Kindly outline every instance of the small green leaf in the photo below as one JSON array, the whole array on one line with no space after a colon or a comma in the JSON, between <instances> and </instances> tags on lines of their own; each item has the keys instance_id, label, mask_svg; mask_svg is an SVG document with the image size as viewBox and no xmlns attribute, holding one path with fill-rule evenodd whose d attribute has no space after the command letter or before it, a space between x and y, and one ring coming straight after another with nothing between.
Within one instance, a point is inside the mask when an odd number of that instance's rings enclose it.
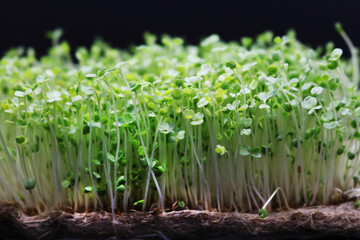
<instances>
[{"instance_id":1,"label":"small green leaf","mask_svg":"<svg viewBox=\"0 0 360 240\"><path fill-rule=\"evenodd\" d=\"M139 200L137 201L133 204L134 206L141 205L144 203L144 200Z\"/></svg>"},{"instance_id":2,"label":"small green leaf","mask_svg":"<svg viewBox=\"0 0 360 240\"><path fill-rule=\"evenodd\" d=\"M357 129L357 124L356 120L352 120L350 123L352 128Z\"/></svg>"},{"instance_id":3,"label":"small green leaf","mask_svg":"<svg viewBox=\"0 0 360 240\"><path fill-rule=\"evenodd\" d=\"M251 155L250 154L250 152L249 152L251 148L250 147L249 145L241 145L240 150L240 155L245 156Z\"/></svg>"},{"instance_id":4,"label":"small green leaf","mask_svg":"<svg viewBox=\"0 0 360 240\"><path fill-rule=\"evenodd\" d=\"M327 63L327 65L328 69L332 70L336 69L339 65L338 61L331 61Z\"/></svg>"},{"instance_id":5,"label":"small green leaf","mask_svg":"<svg viewBox=\"0 0 360 240\"><path fill-rule=\"evenodd\" d=\"M268 215L267 211L265 209L261 208L261 210L260 208L258 213L261 218L266 218Z\"/></svg>"},{"instance_id":6,"label":"small green leaf","mask_svg":"<svg viewBox=\"0 0 360 240\"><path fill-rule=\"evenodd\" d=\"M184 208L186 205L184 201L180 201L177 203L177 207L178 206L182 208Z\"/></svg>"},{"instance_id":7,"label":"small green leaf","mask_svg":"<svg viewBox=\"0 0 360 240\"><path fill-rule=\"evenodd\" d=\"M283 106L284 111L289 112L293 110L293 108L291 104L289 103L285 103Z\"/></svg>"},{"instance_id":8,"label":"small green leaf","mask_svg":"<svg viewBox=\"0 0 360 240\"><path fill-rule=\"evenodd\" d=\"M268 93L262 92L258 94L258 98L262 100L264 102L268 101L267 100L270 96Z\"/></svg>"},{"instance_id":9,"label":"small green leaf","mask_svg":"<svg viewBox=\"0 0 360 240\"><path fill-rule=\"evenodd\" d=\"M172 129L169 124L168 122L161 122L159 125L159 131L162 133L167 134L171 132L172 130Z\"/></svg>"},{"instance_id":10,"label":"small green leaf","mask_svg":"<svg viewBox=\"0 0 360 240\"><path fill-rule=\"evenodd\" d=\"M202 113L198 112L194 114L192 118L194 120L198 120L203 119L204 115Z\"/></svg>"},{"instance_id":11,"label":"small green leaf","mask_svg":"<svg viewBox=\"0 0 360 240\"><path fill-rule=\"evenodd\" d=\"M172 94L171 92L172 96L175 100L180 99L181 99L182 95L182 93L180 89L179 88L175 88L172 92ZM155 103L151 102L149 103L153 103L155 106L155 108L151 108L153 109L156 109L156 106Z\"/></svg>"},{"instance_id":12,"label":"small green leaf","mask_svg":"<svg viewBox=\"0 0 360 240\"><path fill-rule=\"evenodd\" d=\"M125 184L126 182L125 176L121 175L123 176L120 176L117 180L117 185Z\"/></svg>"},{"instance_id":13,"label":"small green leaf","mask_svg":"<svg viewBox=\"0 0 360 240\"><path fill-rule=\"evenodd\" d=\"M96 166L100 166L101 164L101 162L100 161L95 159L96 160L91 160Z\"/></svg>"},{"instance_id":14,"label":"small green leaf","mask_svg":"<svg viewBox=\"0 0 360 240\"><path fill-rule=\"evenodd\" d=\"M194 116L195 112L193 110L185 109L183 113L184 113L186 119L190 119Z\"/></svg>"},{"instance_id":15,"label":"small green leaf","mask_svg":"<svg viewBox=\"0 0 360 240\"><path fill-rule=\"evenodd\" d=\"M281 60L282 56L282 55L281 51L277 50L278 51L274 51L272 54L272 59L273 61L277 61Z\"/></svg>"},{"instance_id":16,"label":"small green leaf","mask_svg":"<svg viewBox=\"0 0 360 240\"><path fill-rule=\"evenodd\" d=\"M259 109L270 109L270 106L266 104L260 104L259 107Z\"/></svg>"},{"instance_id":17,"label":"small green leaf","mask_svg":"<svg viewBox=\"0 0 360 240\"><path fill-rule=\"evenodd\" d=\"M272 75L277 73L278 71L278 67L277 66L272 64L273 65L269 65L268 67L268 71L269 75Z\"/></svg>"},{"instance_id":18,"label":"small green leaf","mask_svg":"<svg viewBox=\"0 0 360 240\"><path fill-rule=\"evenodd\" d=\"M331 61L335 61L339 60L339 59L343 53L342 49L338 48L335 48L332 52L329 59Z\"/></svg>"},{"instance_id":19,"label":"small green leaf","mask_svg":"<svg viewBox=\"0 0 360 240\"><path fill-rule=\"evenodd\" d=\"M249 136L251 133L251 129L242 129L240 134L243 135Z\"/></svg>"},{"instance_id":20,"label":"small green leaf","mask_svg":"<svg viewBox=\"0 0 360 240\"><path fill-rule=\"evenodd\" d=\"M242 45L245 47L249 47L252 43L253 42L252 38L248 37L242 37L241 40Z\"/></svg>"},{"instance_id":21,"label":"small green leaf","mask_svg":"<svg viewBox=\"0 0 360 240\"><path fill-rule=\"evenodd\" d=\"M197 113L192 116L192 120L193 120L191 123L191 125L201 125L203 123L203 119L204 115L201 113L199 112Z\"/></svg>"},{"instance_id":22,"label":"small green leaf","mask_svg":"<svg viewBox=\"0 0 360 240\"><path fill-rule=\"evenodd\" d=\"M133 123L136 119L135 115L128 113L126 113L123 117L124 122L129 124Z\"/></svg>"},{"instance_id":23,"label":"small green leaf","mask_svg":"<svg viewBox=\"0 0 360 240\"><path fill-rule=\"evenodd\" d=\"M337 154L339 155L343 154L345 149L345 145L340 146L337 150Z\"/></svg>"},{"instance_id":24,"label":"small green leaf","mask_svg":"<svg viewBox=\"0 0 360 240\"><path fill-rule=\"evenodd\" d=\"M84 193L88 193L93 191L93 187L91 186L86 186L84 189Z\"/></svg>"},{"instance_id":25,"label":"small green leaf","mask_svg":"<svg viewBox=\"0 0 360 240\"><path fill-rule=\"evenodd\" d=\"M191 125L201 125L203 123L203 119L199 119L201 120L191 121Z\"/></svg>"},{"instance_id":26,"label":"small green leaf","mask_svg":"<svg viewBox=\"0 0 360 240\"><path fill-rule=\"evenodd\" d=\"M349 160L353 160L355 158L355 154L351 152L348 152L348 158Z\"/></svg>"},{"instance_id":27,"label":"small green leaf","mask_svg":"<svg viewBox=\"0 0 360 240\"><path fill-rule=\"evenodd\" d=\"M354 134L354 138L359 141L360 141L360 132L356 131Z\"/></svg>"},{"instance_id":28,"label":"small green leaf","mask_svg":"<svg viewBox=\"0 0 360 240\"><path fill-rule=\"evenodd\" d=\"M221 145L217 145L215 149L215 152L221 155L224 155L227 151L225 147Z\"/></svg>"},{"instance_id":29,"label":"small green leaf","mask_svg":"<svg viewBox=\"0 0 360 240\"><path fill-rule=\"evenodd\" d=\"M60 101L62 100L61 95L62 94L58 91L51 91L46 93L46 97L48 98L47 102L51 103L56 101Z\"/></svg>"},{"instance_id":30,"label":"small green leaf","mask_svg":"<svg viewBox=\"0 0 360 240\"><path fill-rule=\"evenodd\" d=\"M66 177L68 180L72 178L73 176L73 172L69 171L67 171L66 176Z\"/></svg>"},{"instance_id":31,"label":"small green leaf","mask_svg":"<svg viewBox=\"0 0 360 240\"><path fill-rule=\"evenodd\" d=\"M31 190L35 188L36 183L34 179L30 178L29 178L25 181L24 186L24 188L27 190Z\"/></svg>"},{"instance_id":32,"label":"small green leaf","mask_svg":"<svg viewBox=\"0 0 360 240\"><path fill-rule=\"evenodd\" d=\"M247 128L251 127L253 120L250 118L240 118L240 126L246 128Z\"/></svg>"},{"instance_id":33,"label":"small green leaf","mask_svg":"<svg viewBox=\"0 0 360 240\"><path fill-rule=\"evenodd\" d=\"M180 130L182 131L177 132L176 138L178 139L176 140L180 140L184 139L185 135L185 131L184 130Z\"/></svg>"},{"instance_id":34,"label":"small green leaf","mask_svg":"<svg viewBox=\"0 0 360 240\"><path fill-rule=\"evenodd\" d=\"M230 61L225 62L225 66L231 69L237 68L236 67L236 62L234 60L230 60Z\"/></svg>"},{"instance_id":35,"label":"small green leaf","mask_svg":"<svg viewBox=\"0 0 360 240\"><path fill-rule=\"evenodd\" d=\"M112 153L107 153L107 159L113 163L115 163L115 159L114 155L110 154Z\"/></svg>"},{"instance_id":36,"label":"small green leaf","mask_svg":"<svg viewBox=\"0 0 360 240\"><path fill-rule=\"evenodd\" d=\"M158 160L154 159L153 160L151 164L151 167L154 168L155 168L156 164L157 166Z\"/></svg>"},{"instance_id":37,"label":"small green leaf","mask_svg":"<svg viewBox=\"0 0 360 240\"><path fill-rule=\"evenodd\" d=\"M141 146L139 146L138 149L138 154L141 156L145 156L145 152L146 150L147 152L148 150L147 146L146 148L145 146L145 151L144 151L143 147Z\"/></svg>"},{"instance_id":38,"label":"small green leaf","mask_svg":"<svg viewBox=\"0 0 360 240\"><path fill-rule=\"evenodd\" d=\"M22 136L18 136L15 138L16 142L16 143L20 144L24 143L26 139L25 140L25 136L21 135Z\"/></svg>"},{"instance_id":39,"label":"small green leaf","mask_svg":"<svg viewBox=\"0 0 360 240\"><path fill-rule=\"evenodd\" d=\"M234 130L228 129L224 132L225 137L229 140L230 140L234 132L232 131Z\"/></svg>"},{"instance_id":40,"label":"small green leaf","mask_svg":"<svg viewBox=\"0 0 360 240\"><path fill-rule=\"evenodd\" d=\"M97 72L97 75L99 78L104 76L106 72L106 68L105 67L101 67Z\"/></svg>"},{"instance_id":41,"label":"small green leaf","mask_svg":"<svg viewBox=\"0 0 360 240\"><path fill-rule=\"evenodd\" d=\"M325 123L323 124L324 128L329 129L333 129L337 127L337 122L335 121L331 121L333 122Z\"/></svg>"},{"instance_id":42,"label":"small green leaf","mask_svg":"<svg viewBox=\"0 0 360 240\"><path fill-rule=\"evenodd\" d=\"M63 180L61 183L62 187L67 188L69 188L71 183L70 182L70 181L66 179L67 180Z\"/></svg>"},{"instance_id":43,"label":"small green leaf","mask_svg":"<svg viewBox=\"0 0 360 240\"><path fill-rule=\"evenodd\" d=\"M70 127L63 127L59 129L61 130L60 131L63 133L67 134L71 129Z\"/></svg>"},{"instance_id":44,"label":"small green leaf","mask_svg":"<svg viewBox=\"0 0 360 240\"><path fill-rule=\"evenodd\" d=\"M203 98L201 98L197 103L197 107L200 108L204 107L205 106L209 103L205 97Z\"/></svg>"},{"instance_id":45,"label":"small green leaf","mask_svg":"<svg viewBox=\"0 0 360 240\"><path fill-rule=\"evenodd\" d=\"M124 192L126 188L125 187L122 183L121 185L117 186L116 190L117 188L117 191L122 192Z\"/></svg>"},{"instance_id":46,"label":"small green leaf","mask_svg":"<svg viewBox=\"0 0 360 240\"><path fill-rule=\"evenodd\" d=\"M45 82L46 76L47 75L38 75L36 78L36 82L39 83Z\"/></svg>"},{"instance_id":47,"label":"small green leaf","mask_svg":"<svg viewBox=\"0 0 360 240\"><path fill-rule=\"evenodd\" d=\"M159 171L160 170L163 174L166 170L166 166L165 163L162 163L161 165L157 167Z\"/></svg>"},{"instance_id":48,"label":"small green leaf","mask_svg":"<svg viewBox=\"0 0 360 240\"><path fill-rule=\"evenodd\" d=\"M92 78L96 77L96 74L86 74L85 76L88 78Z\"/></svg>"},{"instance_id":49,"label":"small green leaf","mask_svg":"<svg viewBox=\"0 0 360 240\"><path fill-rule=\"evenodd\" d=\"M315 87L311 89L311 94L315 95L319 95L323 92L323 88L321 87Z\"/></svg>"},{"instance_id":50,"label":"small green leaf","mask_svg":"<svg viewBox=\"0 0 360 240\"><path fill-rule=\"evenodd\" d=\"M140 177L138 176L140 176L138 171L134 170L133 169L130 173L130 180L135 181Z\"/></svg>"},{"instance_id":51,"label":"small green leaf","mask_svg":"<svg viewBox=\"0 0 360 240\"><path fill-rule=\"evenodd\" d=\"M339 111L341 115L345 116L348 115L346 116L351 116L352 114L350 109L349 108L341 107Z\"/></svg>"},{"instance_id":52,"label":"small green leaf","mask_svg":"<svg viewBox=\"0 0 360 240\"><path fill-rule=\"evenodd\" d=\"M21 91L15 91L14 95L17 97L21 97L21 98L25 96L25 93Z\"/></svg>"},{"instance_id":53,"label":"small green leaf","mask_svg":"<svg viewBox=\"0 0 360 240\"><path fill-rule=\"evenodd\" d=\"M101 175L100 174L96 172L92 172L93 175L97 181L100 181L101 179Z\"/></svg>"},{"instance_id":54,"label":"small green leaf","mask_svg":"<svg viewBox=\"0 0 360 240\"><path fill-rule=\"evenodd\" d=\"M323 106L320 105L316 106L310 109L308 112L309 115L316 111L317 110L321 109L322 107Z\"/></svg>"},{"instance_id":55,"label":"small green leaf","mask_svg":"<svg viewBox=\"0 0 360 240\"><path fill-rule=\"evenodd\" d=\"M357 200L354 205L354 208L357 209L360 207L360 200Z\"/></svg>"},{"instance_id":56,"label":"small green leaf","mask_svg":"<svg viewBox=\"0 0 360 240\"><path fill-rule=\"evenodd\" d=\"M317 105L317 99L311 96L307 96L303 101L302 103L302 107L309 110Z\"/></svg>"},{"instance_id":57,"label":"small green leaf","mask_svg":"<svg viewBox=\"0 0 360 240\"><path fill-rule=\"evenodd\" d=\"M338 32L339 34L343 34L344 31L341 23L337 22L335 24L335 28Z\"/></svg>"},{"instance_id":58,"label":"small green leaf","mask_svg":"<svg viewBox=\"0 0 360 240\"><path fill-rule=\"evenodd\" d=\"M251 156L255 157L256 158L260 158L261 156L261 148L260 147L256 147L252 149L251 152Z\"/></svg>"},{"instance_id":59,"label":"small green leaf","mask_svg":"<svg viewBox=\"0 0 360 240\"><path fill-rule=\"evenodd\" d=\"M86 124L91 128L96 128L94 127L98 128L101 128L101 123L100 122L96 122L90 121Z\"/></svg>"},{"instance_id":60,"label":"small green leaf","mask_svg":"<svg viewBox=\"0 0 360 240\"><path fill-rule=\"evenodd\" d=\"M327 122L328 121L332 120L333 118L333 114L330 110L329 112L326 112L321 115L321 119Z\"/></svg>"}]
</instances>

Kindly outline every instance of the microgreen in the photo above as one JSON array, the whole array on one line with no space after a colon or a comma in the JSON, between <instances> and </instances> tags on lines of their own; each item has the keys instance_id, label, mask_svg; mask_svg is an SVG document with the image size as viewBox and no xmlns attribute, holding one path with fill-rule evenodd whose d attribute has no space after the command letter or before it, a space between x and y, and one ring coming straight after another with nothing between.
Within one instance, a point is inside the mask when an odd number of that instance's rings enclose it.
<instances>
[{"instance_id":1,"label":"microgreen","mask_svg":"<svg viewBox=\"0 0 360 240\"><path fill-rule=\"evenodd\" d=\"M270 31L253 38L243 37L240 42L223 43L218 35L211 35L196 46L186 45L183 39L164 36L158 44L155 36L147 33L144 45L133 48L131 52L115 49L103 42L97 40L90 49L80 48L75 51L77 63L72 62L68 43L60 42L61 30L49 34L54 44L47 55L35 62L32 54L16 56L10 52L0 60L0 201L17 201L22 207L34 207L40 211L43 203L49 209L61 209L69 205L77 211L102 208L125 211L139 204L144 211L154 204L164 212L171 202L182 208L202 206L206 209L253 211L253 206L259 206L269 199L259 211L261 217L267 217L266 208L280 188L284 198L277 198L278 204L290 202L295 205L329 203L336 187L344 191L357 187L353 180L359 178L360 153L360 96L355 87L358 83L357 52L341 26L337 25L337 29L348 45L352 55L351 60L343 59L343 50L329 43L322 54L297 41L292 30L284 36L274 36ZM277 188L273 194L269 190Z\"/></svg>"},{"instance_id":2,"label":"microgreen","mask_svg":"<svg viewBox=\"0 0 360 240\"><path fill-rule=\"evenodd\" d=\"M278 191L281 190L282 192L282 188L280 187L276 188L275 190L264 205L259 209L258 213L261 218L266 218L268 216L268 212L266 210L267 205L268 205L275 196ZM286 199L285 198L285 203L287 208L289 208L288 204Z\"/></svg>"},{"instance_id":3,"label":"microgreen","mask_svg":"<svg viewBox=\"0 0 360 240\"><path fill-rule=\"evenodd\" d=\"M217 153L221 155L224 155L226 152L226 148L224 146L218 145L217 145L215 150L216 152Z\"/></svg>"}]
</instances>

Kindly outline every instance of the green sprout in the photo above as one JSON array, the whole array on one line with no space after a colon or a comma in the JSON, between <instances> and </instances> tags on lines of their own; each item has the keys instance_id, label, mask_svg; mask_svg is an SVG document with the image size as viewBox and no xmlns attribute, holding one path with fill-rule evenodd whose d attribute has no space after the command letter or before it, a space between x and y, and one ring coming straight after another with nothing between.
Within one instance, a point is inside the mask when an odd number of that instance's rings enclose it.
<instances>
[{"instance_id":1,"label":"green sprout","mask_svg":"<svg viewBox=\"0 0 360 240\"><path fill-rule=\"evenodd\" d=\"M352 59L344 59L343 50L329 43L322 52L301 43L292 30L282 36L275 36L269 31L254 38L244 37L239 42L223 42L217 34L204 39L197 45L187 45L183 39L165 36L156 42L157 37L149 33L145 34L145 43L129 51L119 50L102 41L97 41L88 49L83 47L75 50L76 63L72 60L69 44L61 40L62 32L57 30L48 34L53 43L47 55L36 59L33 49L25 49L22 54L16 49L9 50L0 60L0 202L15 201L24 208L37 208L40 214L44 203L46 209L63 209L69 206L76 210L111 209L114 218L117 211L125 212L135 206L145 211L156 205L163 212L177 201L178 207L196 208L200 206L205 210L253 212L264 203L258 214L266 218L270 201L277 201L277 206L288 208L287 201L296 206L330 203L335 188L345 192L358 187L360 159L360 96L357 87L359 81L357 52L342 27L335 26L349 47ZM280 188L283 197L273 198Z\"/></svg>"},{"instance_id":2,"label":"green sprout","mask_svg":"<svg viewBox=\"0 0 360 240\"><path fill-rule=\"evenodd\" d=\"M181 208L185 208L186 205L184 201L180 201L176 204Z\"/></svg>"},{"instance_id":3,"label":"green sprout","mask_svg":"<svg viewBox=\"0 0 360 240\"><path fill-rule=\"evenodd\" d=\"M84 189L84 193L89 193L93 191L94 190L92 186L86 186Z\"/></svg>"},{"instance_id":4,"label":"green sprout","mask_svg":"<svg viewBox=\"0 0 360 240\"><path fill-rule=\"evenodd\" d=\"M269 198L265 203L259 210L258 213L261 218L266 218L268 216L268 212L266 210L267 205L269 204L279 190L283 191L281 187L276 188L275 190ZM288 203L287 202L285 198L285 203L287 208L289 209Z\"/></svg>"},{"instance_id":5,"label":"green sprout","mask_svg":"<svg viewBox=\"0 0 360 240\"><path fill-rule=\"evenodd\" d=\"M217 145L215 151L217 153L221 155L224 155L226 152L226 148L225 147L221 145Z\"/></svg>"}]
</instances>

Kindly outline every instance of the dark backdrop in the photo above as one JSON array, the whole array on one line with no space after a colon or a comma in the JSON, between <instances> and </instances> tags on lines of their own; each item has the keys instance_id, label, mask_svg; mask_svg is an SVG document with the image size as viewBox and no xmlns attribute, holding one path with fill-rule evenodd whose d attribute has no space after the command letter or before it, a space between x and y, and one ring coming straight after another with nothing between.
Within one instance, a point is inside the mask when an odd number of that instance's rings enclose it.
<instances>
[{"instance_id":1,"label":"dark backdrop","mask_svg":"<svg viewBox=\"0 0 360 240\"><path fill-rule=\"evenodd\" d=\"M314 47L323 45L331 39L338 47L347 48L334 29L334 22L340 21L356 46L360 46L360 0L329 0L325 1L315 0L304 0L300 1L292 0L280 0L258 1L252 0L240 1L150 1L129 0L125 1L86 0L60 1L49 0L47 1L2 1L0 7L0 55L13 46L33 46L39 55L44 54L50 46L50 41L45 38L45 31L59 27L63 28L65 33L63 38L69 41L73 49L79 46L89 46L98 35L115 47L126 48L131 44L140 44L143 40L142 36L144 31L148 31L158 34L167 33L171 35L184 37L188 43L196 43L204 37L213 33L217 33L225 40L239 40L241 36L254 36L266 30L272 30L277 34L283 34L290 28L296 29L299 40Z\"/></svg>"}]
</instances>

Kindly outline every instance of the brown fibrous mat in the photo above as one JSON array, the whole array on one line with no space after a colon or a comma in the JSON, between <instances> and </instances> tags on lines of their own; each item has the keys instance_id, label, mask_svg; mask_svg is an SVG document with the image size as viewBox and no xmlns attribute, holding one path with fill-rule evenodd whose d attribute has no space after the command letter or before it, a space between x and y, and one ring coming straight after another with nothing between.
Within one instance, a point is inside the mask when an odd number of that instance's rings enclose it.
<instances>
[{"instance_id":1,"label":"brown fibrous mat","mask_svg":"<svg viewBox=\"0 0 360 240\"><path fill-rule=\"evenodd\" d=\"M226 234L227 235L247 237L279 235L325 234L329 236L345 236L360 237L360 210L354 209L354 202L348 202L338 205L328 206L306 207L279 212L271 211L266 219L261 219L258 214L242 213L225 213L191 210L172 211L163 214L154 212L140 212L136 211L116 215L116 220L112 222L112 215L107 212L71 213L64 211L53 211L31 216L27 215L17 206L9 203L0 205L0 239L40 239L73 238L79 239L83 238L94 239L146 239L146 237L155 237L152 239L209 239L205 236Z\"/></svg>"}]
</instances>

